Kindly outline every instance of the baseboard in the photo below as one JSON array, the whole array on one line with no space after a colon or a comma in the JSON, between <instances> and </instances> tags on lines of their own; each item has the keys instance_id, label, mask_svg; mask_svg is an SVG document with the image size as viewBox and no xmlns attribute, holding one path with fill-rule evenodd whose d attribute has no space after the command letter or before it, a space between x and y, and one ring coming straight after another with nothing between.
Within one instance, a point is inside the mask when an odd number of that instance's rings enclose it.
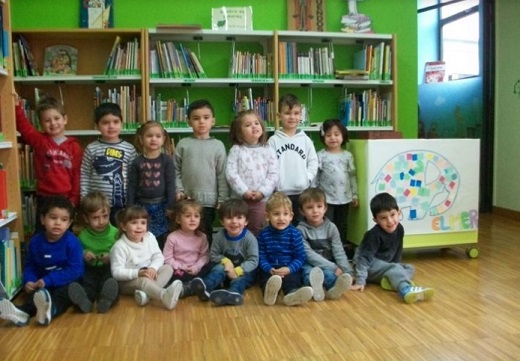
<instances>
[{"instance_id":1,"label":"baseboard","mask_svg":"<svg viewBox=\"0 0 520 361\"><path fill-rule=\"evenodd\" d=\"M492 211L493 213L494 214L502 216L516 220L520 221L520 211L513 210L494 206Z\"/></svg>"}]
</instances>

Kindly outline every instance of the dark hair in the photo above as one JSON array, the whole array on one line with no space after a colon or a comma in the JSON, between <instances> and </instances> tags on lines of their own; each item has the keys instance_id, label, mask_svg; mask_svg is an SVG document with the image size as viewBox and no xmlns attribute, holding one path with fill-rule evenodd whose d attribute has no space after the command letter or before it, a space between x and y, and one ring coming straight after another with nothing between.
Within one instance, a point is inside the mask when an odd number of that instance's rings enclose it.
<instances>
[{"instance_id":1,"label":"dark hair","mask_svg":"<svg viewBox=\"0 0 520 361\"><path fill-rule=\"evenodd\" d=\"M133 205L135 206L130 206L123 209L119 211L116 215L117 224L118 228L117 238L120 238L124 231L121 226L135 219L139 219L143 218L147 220L150 218L147 211L143 206Z\"/></svg>"},{"instance_id":2,"label":"dark hair","mask_svg":"<svg viewBox=\"0 0 520 361\"><path fill-rule=\"evenodd\" d=\"M242 126L244 119L247 115L252 115L256 116L261 125L262 130L262 134L258 141L262 145L267 145L267 133L266 129L265 122L261 120L259 114L254 110L250 109L250 110L241 111L236 115L231 124L230 131L230 136L232 144L242 145L246 142L243 139Z\"/></svg>"},{"instance_id":3,"label":"dark hair","mask_svg":"<svg viewBox=\"0 0 520 361\"><path fill-rule=\"evenodd\" d=\"M335 126L339 129L342 135L343 140L341 144L343 147L348 141L348 131L345 125L338 119L328 119L323 122L323 123L320 129L320 138L321 142L325 145L325 134L331 129Z\"/></svg>"},{"instance_id":4,"label":"dark hair","mask_svg":"<svg viewBox=\"0 0 520 361\"><path fill-rule=\"evenodd\" d=\"M185 199L180 201L175 204L174 208L173 217L172 216L173 221L172 230L174 231L181 228L180 225L180 217L188 208L192 208L199 212L200 216L200 221L199 225L195 231L204 231L203 216L203 207L197 200L189 198L191 199Z\"/></svg>"},{"instance_id":5,"label":"dark hair","mask_svg":"<svg viewBox=\"0 0 520 361\"><path fill-rule=\"evenodd\" d=\"M37 105L36 110L37 115L40 120L44 112L51 109L58 111L61 115L65 115L65 113L64 109L62 105L56 98L49 96L45 96L40 99L40 100Z\"/></svg>"},{"instance_id":6,"label":"dark hair","mask_svg":"<svg viewBox=\"0 0 520 361\"><path fill-rule=\"evenodd\" d=\"M374 196L370 202L370 209L372 214L375 219L378 214L384 211L399 210L396 199L388 193L380 193Z\"/></svg>"},{"instance_id":7,"label":"dark hair","mask_svg":"<svg viewBox=\"0 0 520 361\"><path fill-rule=\"evenodd\" d=\"M279 99L278 104L278 111L281 112L283 107L284 106L288 106L289 110L296 106L301 107L301 103L297 96L293 94L286 94Z\"/></svg>"},{"instance_id":8,"label":"dark hair","mask_svg":"<svg viewBox=\"0 0 520 361\"><path fill-rule=\"evenodd\" d=\"M244 216L248 219L249 208L247 204L244 200L240 199L229 199L220 205L219 214L219 219L222 220L225 218L239 216Z\"/></svg>"},{"instance_id":9,"label":"dark hair","mask_svg":"<svg viewBox=\"0 0 520 361\"><path fill-rule=\"evenodd\" d=\"M303 191L299 197L299 201L300 209L303 209L303 207L306 203L313 202L323 202L326 206L326 196L324 192L324 191L319 188L307 188L307 189Z\"/></svg>"},{"instance_id":10,"label":"dark hair","mask_svg":"<svg viewBox=\"0 0 520 361\"><path fill-rule=\"evenodd\" d=\"M40 211L40 216L46 216L53 208L57 208L64 209L68 211L71 221L74 219L75 211L74 206L69 199L64 196L58 195L60 196L55 196L45 197Z\"/></svg>"},{"instance_id":11,"label":"dark hair","mask_svg":"<svg viewBox=\"0 0 520 361\"><path fill-rule=\"evenodd\" d=\"M97 125L99 122L104 116L109 115L113 115L117 117L121 120L123 120L122 116L122 112L120 107L118 104L114 103L106 102L107 103L102 103L94 109L94 120Z\"/></svg>"},{"instance_id":12,"label":"dark hair","mask_svg":"<svg viewBox=\"0 0 520 361\"><path fill-rule=\"evenodd\" d=\"M144 149L142 143L142 139L146 131L151 128L155 126L160 128L165 139L163 146L163 149L166 154L173 156L173 147L169 136L163 125L159 121L150 120L140 125L136 132L135 141L135 146L138 152L142 154L144 153Z\"/></svg>"},{"instance_id":13,"label":"dark hair","mask_svg":"<svg viewBox=\"0 0 520 361\"><path fill-rule=\"evenodd\" d=\"M208 100L204 99L199 99L201 100L196 100L189 104L187 115L188 120L189 119L191 115L191 113L195 110L203 108L208 108L211 112L213 117L214 115L214 109L210 102Z\"/></svg>"}]
</instances>

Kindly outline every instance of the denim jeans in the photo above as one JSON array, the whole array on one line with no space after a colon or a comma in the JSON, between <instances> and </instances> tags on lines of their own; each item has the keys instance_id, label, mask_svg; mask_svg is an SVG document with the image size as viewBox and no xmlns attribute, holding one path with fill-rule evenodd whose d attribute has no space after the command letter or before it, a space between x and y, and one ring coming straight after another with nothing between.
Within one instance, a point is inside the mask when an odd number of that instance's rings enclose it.
<instances>
[{"instance_id":1,"label":"denim jeans","mask_svg":"<svg viewBox=\"0 0 520 361\"><path fill-rule=\"evenodd\" d=\"M326 268L321 268L323 272L324 276L324 280L323 285L326 290L333 288L337 279L335 272L330 269ZM303 282L306 286L310 286L310 281L309 276L311 271L314 266L310 265L309 263L305 263L302 267L303 278Z\"/></svg>"},{"instance_id":2,"label":"denim jeans","mask_svg":"<svg viewBox=\"0 0 520 361\"><path fill-rule=\"evenodd\" d=\"M216 264L212 269L209 274L202 278L206 286L206 290L209 292L219 287L227 278L227 276L224 270L224 266L221 264ZM245 273L241 276L237 278L230 280L230 285L228 291L239 293L239 294L243 294L246 289L253 285L255 281L256 271Z\"/></svg>"}]
</instances>

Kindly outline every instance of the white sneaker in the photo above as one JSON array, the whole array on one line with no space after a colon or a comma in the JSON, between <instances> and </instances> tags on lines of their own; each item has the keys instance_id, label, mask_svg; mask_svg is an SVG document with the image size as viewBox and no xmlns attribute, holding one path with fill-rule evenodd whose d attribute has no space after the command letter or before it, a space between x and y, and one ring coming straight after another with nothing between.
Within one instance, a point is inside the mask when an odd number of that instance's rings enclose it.
<instances>
[{"instance_id":1,"label":"white sneaker","mask_svg":"<svg viewBox=\"0 0 520 361\"><path fill-rule=\"evenodd\" d=\"M340 299L343 294L344 293L350 289L352 282L352 278L349 274L345 273L343 273L337 278L335 283L333 287L327 291L326 295L328 299L332 299L335 300Z\"/></svg>"},{"instance_id":2,"label":"white sneaker","mask_svg":"<svg viewBox=\"0 0 520 361\"><path fill-rule=\"evenodd\" d=\"M271 306L275 304L277 299L278 294L282 284L282 278L278 275L273 275L268 279L264 292L264 303L267 305Z\"/></svg>"},{"instance_id":3,"label":"white sneaker","mask_svg":"<svg viewBox=\"0 0 520 361\"><path fill-rule=\"evenodd\" d=\"M36 317L37 322L42 325L47 325L51 322L52 316L52 301L49 293L44 287L35 292L33 297L33 301L35 305L37 310Z\"/></svg>"},{"instance_id":4,"label":"white sneaker","mask_svg":"<svg viewBox=\"0 0 520 361\"><path fill-rule=\"evenodd\" d=\"M312 287L304 286L295 291L285 295L283 300L285 305L289 306L293 306L302 304L308 302L313 296L313 291Z\"/></svg>"},{"instance_id":5,"label":"white sneaker","mask_svg":"<svg viewBox=\"0 0 520 361\"><path fill-rule=\"evenodd\" d=\"M0 299L0 318L11 321L18 327L27 325L29 321L29 315L15 307L8 299Z\"/></svg>"},{"instance_id":6,"label":"white sneaker","mask_svg":"<svg viewBox=\"0 0 520 361\"><path fill-rule=\"evenodd\" d=\"M309 275L309 280L311 288L312 286L313 292L313 299L318 302L322 301L325 299L325 295L323 287L324 278L324 274L321 268L317 267L313 267Z\"/></svg>"},{"instance_id":7,"label":"white sneaker","mask_svg":"<svg viewBox=\"0 0 520 361\"><path fill-rule=\"evenodd\" d=\"M165 307L170 310L174 309L178 301L180 295L183 288L183 283L179 280L175 280L165 291L162 296L161 299L162 302Z\"/></svg>"},{"instance_id":8,"label":"white sneaker","mask_svg":"<svg viewBox=\"0 0 520 361\"><path fill-rule=\"evenodd\" d=\"M136 302L139 306L144 306L149 303L150 299L150 298L144 291L140 290L135 290L134 294L134 298Z\"/></svg>"}]
</instances>

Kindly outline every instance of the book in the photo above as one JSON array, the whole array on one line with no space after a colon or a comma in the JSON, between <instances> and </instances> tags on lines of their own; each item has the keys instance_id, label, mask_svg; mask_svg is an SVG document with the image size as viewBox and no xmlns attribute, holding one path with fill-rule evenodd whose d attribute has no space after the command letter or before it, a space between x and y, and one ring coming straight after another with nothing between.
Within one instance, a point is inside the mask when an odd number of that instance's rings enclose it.
<instances>
[{"instance_id":1,"label":"book","mask_svg":"<svg viewBox=\"0 0 520 361\"><path fill-rule=\"evenodd\" d=\"M93 28L97 29L114 28L114 0L88 0L90 1L80 0L80 28Z\"/></svg>"},{"instance_id":2,"label":"book","mask_svg":"<svg viewBox=\"0 0 520 361\"><path fill-rule=\"evenodd\" d=\"M431 62L426 62L425 66L424 79L424 83L436 83L444 81L445 71L445 61L433 61Z\"/></svg>"},{"instance_id":3,"label":"book","mask_svg":"<svg viewBox=\"0 0 520 361\"><path fill-rule=\"evenodd\" d=\"M71 46L65 45L53 45L55 46L50 46L45 49L44 66L44 75L76 75L77 69L78 49Z\"/></svg>"}]
</instances>

